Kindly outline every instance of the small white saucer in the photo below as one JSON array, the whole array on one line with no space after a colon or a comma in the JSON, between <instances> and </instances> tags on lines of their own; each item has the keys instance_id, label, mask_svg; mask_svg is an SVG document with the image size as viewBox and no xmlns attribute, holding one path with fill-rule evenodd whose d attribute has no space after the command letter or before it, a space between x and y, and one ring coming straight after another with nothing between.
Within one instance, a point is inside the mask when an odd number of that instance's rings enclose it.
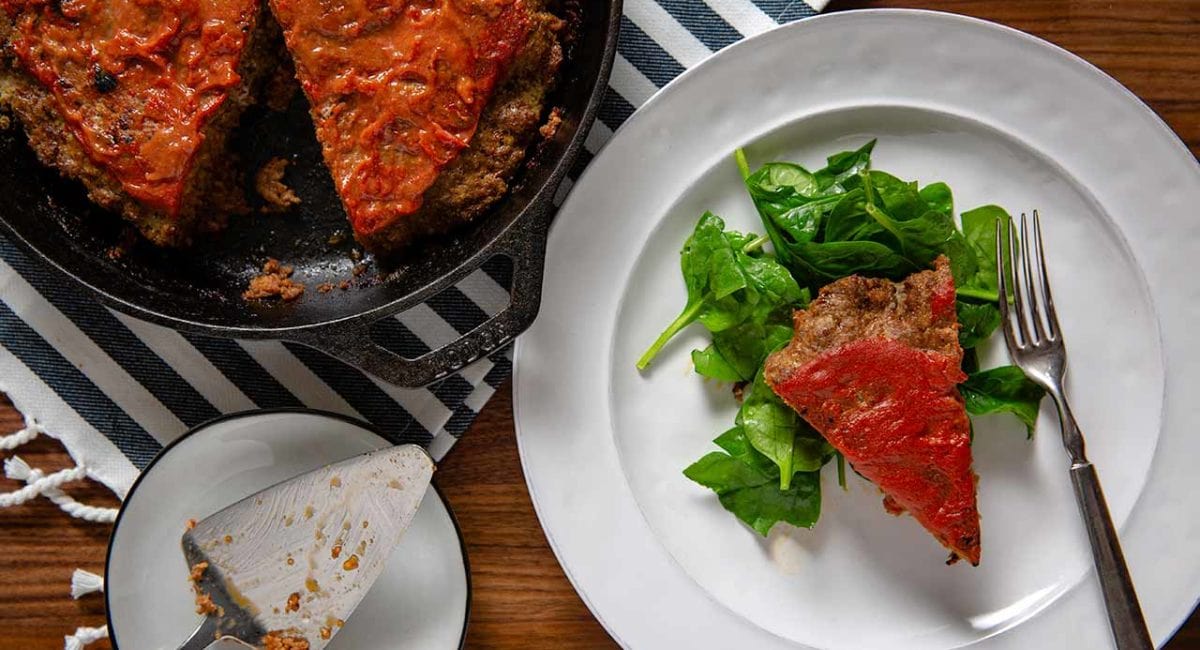
<instances>
[{"instance_id":1,"label":"small white saucer","mask_svg":"<svg viewBox=\"0 0 1200 650\"><path fill-rule=\"evenodd\" d=\"M289 409L236 413L198 426L166 447L143 472L128 493L111 538L106 565L106 598L109 630L114 646L132 650L175 650L199 624L180 541L188 519L200 519L259 490L306 471L392 444L365 424L338 415L303 409ZM326 646L331 650L419 649L441 650L463 647L471 594L468 562L460 531L442 495L432 488L386 568L341 632Z\"/></svg>"}]
</instances>

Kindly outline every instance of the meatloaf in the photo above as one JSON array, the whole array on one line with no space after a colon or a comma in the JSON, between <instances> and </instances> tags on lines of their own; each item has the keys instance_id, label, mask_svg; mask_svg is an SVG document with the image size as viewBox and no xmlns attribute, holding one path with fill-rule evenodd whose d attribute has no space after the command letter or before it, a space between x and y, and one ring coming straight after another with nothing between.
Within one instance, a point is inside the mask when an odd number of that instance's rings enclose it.
<instances>
[{"instance_id":1,"label":"meatloaf","mask_svg":"<svg viewBox=\"0 0 1200 650\"><path fill-rule=\"evenodd\" d=\"M72 0L0 0L0 104L18 117L38 158L45 164L82 183L93 202L120 213L157 245L186 245L195 233L220 228L228 215L245 209L241 179L226 157L226 139L242 110L253 102L257 79L277 68L278 30L269 20L259 20L263 12L258 0Z\"/></svg>"},{"instance_id":2,"label":"meatloaf","mask_svg":"<svg viewBox=\"0 0 1200 650\"><path fill-rule=\"evenodd\" d=\"M940 257L932 270L919 272L898 283L852 275L824 287L808 308L794 313L794 335L789 345L770 356L765 365L765 380L778 395L824 435L861 475L877 484L885 494L885 507L892 513L908 511L952 553L951 560L962 558L976 565L980 559L980 531L970 444L970 422L956 385L967 379L961 368L963 352L958 342L954 283L946 257Z\"/></svg>"},{"instance_id":3,"label":"meatloaf","mask_svg":"<svg viewBox=\"0 0 1200 650\"><path fill-rule=\"evenodd\" d=\"M330 3L319 0L270 0L270 6L280 23L302 87L309 100L318 139L358 241L378 253L400 249L422 235L443 231L480 215L507 191L509 179L520 163L540 121L548 91L555 79L562 56L557 34L562 22L545 10L541 0L384 0L374 3Z\"/></svg>"}]
</instances>

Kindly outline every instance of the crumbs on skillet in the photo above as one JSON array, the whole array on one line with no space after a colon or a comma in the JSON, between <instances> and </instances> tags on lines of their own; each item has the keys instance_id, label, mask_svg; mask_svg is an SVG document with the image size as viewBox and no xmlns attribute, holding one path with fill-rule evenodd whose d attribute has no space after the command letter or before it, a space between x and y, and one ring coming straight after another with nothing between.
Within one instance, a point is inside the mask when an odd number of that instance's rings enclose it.
<instances>
[{"instance_id":1,"label":"crumbs on skillet","mask_svg":"<svg viewBox=\"0 0 1200 650\"><path fill-rule=\"evenodd\" d=\"M275 258L269 258L262 268L262 273L251 278L247 289L243 294L243 299L252 300L276 297L289 302L298 298L304 293L305 285L290 279L293 272L293 266L281 265Z\"/></svg>"},{"instance_id":2,"label":"crumbs on skillet","mask_svg":"<svg viewBox=\"0 0 1200 650\"><path fill-rule=\"evenodd\" d=\"M265 202L261 209L262 212L271 213L283 212L296 205L300 204L301 200L290 187L283 182L284 173L289 162L286 158L276 157L270 160L259 169L255 177L255 189Z\"/></svg>"}]
</instances>

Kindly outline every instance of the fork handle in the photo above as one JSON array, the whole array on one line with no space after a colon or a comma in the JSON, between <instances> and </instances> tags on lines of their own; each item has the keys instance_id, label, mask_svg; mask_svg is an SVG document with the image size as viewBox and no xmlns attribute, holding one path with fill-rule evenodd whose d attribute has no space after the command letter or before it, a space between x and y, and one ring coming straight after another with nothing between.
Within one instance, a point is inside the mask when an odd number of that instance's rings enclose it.
<instances>
[{"instance_id":1,"label":"fork handle","mask_svg":"<svg viewBox=\"0 0 1200 650\"><path fill-rule=\"evenodd\" d=\"M1073 463L1070 472L1078 504L1086 526L1110 624L1118 650L1150 650L1154 649L1137 597L1095 468L1089 461Z\"/></svg>"}]
</instances>

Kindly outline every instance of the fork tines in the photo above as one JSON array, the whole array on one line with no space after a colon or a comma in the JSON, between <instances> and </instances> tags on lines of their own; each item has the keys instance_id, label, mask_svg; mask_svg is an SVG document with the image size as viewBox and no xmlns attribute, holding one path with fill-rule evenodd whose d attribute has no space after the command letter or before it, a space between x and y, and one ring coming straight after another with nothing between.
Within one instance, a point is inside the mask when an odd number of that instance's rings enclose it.
<instances>
[{"instance_id":1,"label":"fork tines","mask_svg":"<svg viewBox=\"0 0 1200 650\"><path fill-rule=\"evenodd\" d=\"M1014 237L1013 228L1005 219L996 222L996 235L999 303L1005 337L1010 348L1036 347L1049 343L1061 343L1061 333L1046 270L1039 213L1034 209L1032 238L1025 213L1021 214L1019 226L1019 245ZM1012 295L1012 302L1014 314L1010 314L1010 288ZM1007 253L1004 246L1007 242Z\"/></svg>"}]
</instances>

